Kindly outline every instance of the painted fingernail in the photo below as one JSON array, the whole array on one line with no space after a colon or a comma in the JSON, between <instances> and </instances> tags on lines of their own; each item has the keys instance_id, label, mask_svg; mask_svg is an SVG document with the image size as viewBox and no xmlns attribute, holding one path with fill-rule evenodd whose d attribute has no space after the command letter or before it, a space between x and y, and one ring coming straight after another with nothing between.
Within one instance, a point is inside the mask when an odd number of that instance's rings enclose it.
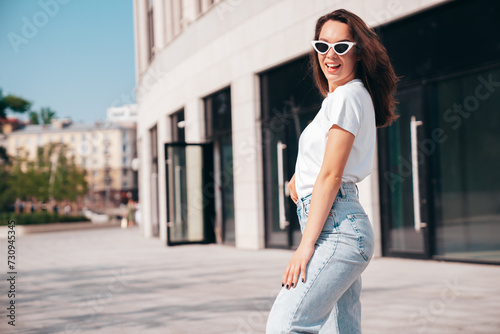
<instances>
[{"instance_id":1,"label":"painted fingernail","mask_svg":"<svg viewBox=\"0 0 500 334\"><path fill-rule=\"evenodd\" d=\"M302 278L302 282L305 282L305 280L306 279Z\"/></svg>"},{"instance_id":2,"label":"painted fingernail","mask_svg":"<svg viewBox=\"0 0 500 334\"><path fill-rule=\"evenodd\" d=\"M294 283L293 284L292 282L291 287L294 287Z\"/></svg>"},{"instance_id":3,"label":"painted fingernail","mask_svg":"<svg viewBox=\"0 0 500 334\"><path fill-rule=\"evenodd\" d=\"M287 290L289 287L288 283L286 286Z\"/></svg>"},{"instance_id":4,"label":"painted fingernail","mask_svg":"<svg viewBox=\"0 0 500 334\"><path fill-rule=\"evenodd\" d=\"M282 283L282 288L284 285L284 283Z\"/></svg>"}]
</instances>

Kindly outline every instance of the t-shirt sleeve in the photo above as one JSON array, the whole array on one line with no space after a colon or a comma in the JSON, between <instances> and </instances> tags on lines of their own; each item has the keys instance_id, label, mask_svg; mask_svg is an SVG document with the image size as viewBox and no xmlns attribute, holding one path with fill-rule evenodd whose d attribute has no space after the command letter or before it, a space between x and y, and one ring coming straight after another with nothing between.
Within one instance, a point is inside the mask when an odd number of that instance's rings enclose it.
<instances>
[{"instance_id":1,"label":"t-shirt sleeve","mask_svg":"<svg viewBox=\"0 0 500 334\"><path fill-rule=\"evenodd\" d=\"M362 108L358 97L350 90L342 90L333 96L329 107L327 110L327 117L329 124L329 129L335 124L350 132L355 136L357 135L362 123ZM336 89L342 88L340 87Z\"/></svg>"}]
</instances>

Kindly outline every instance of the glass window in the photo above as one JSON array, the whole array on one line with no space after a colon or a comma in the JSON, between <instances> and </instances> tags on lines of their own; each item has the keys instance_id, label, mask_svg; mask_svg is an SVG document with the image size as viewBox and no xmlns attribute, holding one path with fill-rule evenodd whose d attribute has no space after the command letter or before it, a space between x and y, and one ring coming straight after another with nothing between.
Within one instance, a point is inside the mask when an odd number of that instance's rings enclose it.
<instances>
[{"instance_id":1,"label":"glass window","mask_svg":"<svg viewBox=\"0 0 500 334\"><path fill-rule=\"evenodd\" d=\"M151 0L147 2L147 18L148 40L148 60L151 61L154 55L154 48L155 44L154 37L154 14L153 10L154 6L153 0Z\"/></svg>"},{"instance_id":2,"label":"glass window","mask_svg":"<svg viewBox=\"0 0 500 334\"><path fill-rule=\"evenodd\" d=\"M184 111L183 109L177 112L176 112L170 116L171 132L172 143L173 142L184 142L185 140L185 128Z\"/></svg>"},{"instance_id":3,"label":"glass window","mask_svg":"<svg viewBox=\"0 0 500 334\"><path fill-rule=\"evenodd\" d=\"M206 126L206 137L209 138L226 133L231 132L231 110L230 89L228 88L209 96L204 99Z\"/></svg>"},{"instance_id":4,"label":"glass window","mask_svg":"<svg viewBox=\"0 0 500 334\"><path fill-rule=\"evenodd\" d=\"M440 223L437 227L437 253L447 257L463 259L488 260L500 260L500 192L500 152L496 143L500 143L500 115L498 111L500 104L500 90L489 84L489 82L500 82L500 69L496 69L439 82L431 86L432 110L440 110L435 115L435 122L444 131L446 138L439 147L438 158L438 185L441 194Z\"/></svg>"}]
</instances>

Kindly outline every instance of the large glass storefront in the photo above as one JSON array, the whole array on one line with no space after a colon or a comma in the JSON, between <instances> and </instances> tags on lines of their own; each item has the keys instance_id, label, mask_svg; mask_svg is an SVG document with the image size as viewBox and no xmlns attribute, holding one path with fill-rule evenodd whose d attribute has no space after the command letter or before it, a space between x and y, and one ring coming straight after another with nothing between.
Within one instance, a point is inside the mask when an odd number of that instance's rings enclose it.
<instances>
[{"instance_id":1,"label":"large glass storefront","mask_svg":"<svg viewBox=\"0 0 500 334\"><path fill-rule=\"evenodd\" d=\"M397 74L403 77L398 88L397 98L400 102L397 111L401 116L392 126L378 130L379 151L383 252L389 256L442 259L500 264L500 151L497 146L500 141L500 50L499 24L500 2L484 1L455 1L377 29L392 60Z\"/></svg>"},{"instance_id":2,"label":"large glass storefront","mask_svg":"<svg viewBox=\"0 0 500 334\"><path fill-rule=\"evenodd\" d=\"M184 142L185 136L184 130L185 122L183 109L169 116L169 120L172 132L171 142L165 144L165 154L167 201L167 243L171 245L191 243L209 243L214 242L235 245L235 239L233 162L231 120L231 106L230 89L226 88L203 98L204 109L206 142L198 144Z\"/></svg>"},{"instance_id":3,"label":"large glass storefront","mask_svg":"<svg viewBox=\"0 0 500 334\"><path fill-rule=\"evenodd\" d=\"M260 74L262 122L262 130L264 173L264 194L266 233L266 247L296 248L300 242L301 234L296 211L296 206L290 198L288 190L288 182L294 174L296 159L298 151L298 140L301 132L315 116L319 110L323 99L315 88L311 74L308 68L308 57L304 56Z\"/></svg>"},{"instance_id":4,"label":"large glass storefront","mask_svg":"<svg viewBox=\"0 0 500 334\"><path fill-rule=\"evenodd\" d=\"M435 118L435 125L443 130L444 136L436 154L440 164L436 164L439 180L436 189L441 194L440 201L441 207L439 219L440 223L436 230L437 245L436 254L450 258L500 261L500 147L500 112L500 67L438 82L430 86L430 101L435 109L440 111ZM497 87L491 86L488 82L495 82Z\"/></svg>"}]
</instances>

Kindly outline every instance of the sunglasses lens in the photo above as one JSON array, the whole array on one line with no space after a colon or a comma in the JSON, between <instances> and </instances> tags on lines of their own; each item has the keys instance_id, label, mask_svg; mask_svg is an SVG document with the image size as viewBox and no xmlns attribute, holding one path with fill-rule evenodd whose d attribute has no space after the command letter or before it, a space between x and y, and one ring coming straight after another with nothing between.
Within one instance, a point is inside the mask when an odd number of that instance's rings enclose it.
<instances>
[{"instance_id":1,"label":"sunglasses lens","mask_svg":"<svg viewBox=\"0 0 500 334\"><path fill-rule=\"evenodd\" d=\"M316 50L320 53L325 53L327 52L329 48L328 44L321 42L316 42L315 45Z\"/></svg>"},{"instance_id":2,"label":"sunglasses lens","mask_svg":"<svg viewBox=\"0 0 500 334\"><path fill-rule=\"evenodd\" d=\"M335 45L334 50L337 52L335 53L341 54L345 53L349 48L349 45L344 43L340 43L340 44Z\"/></svg>"}]
</instances>

